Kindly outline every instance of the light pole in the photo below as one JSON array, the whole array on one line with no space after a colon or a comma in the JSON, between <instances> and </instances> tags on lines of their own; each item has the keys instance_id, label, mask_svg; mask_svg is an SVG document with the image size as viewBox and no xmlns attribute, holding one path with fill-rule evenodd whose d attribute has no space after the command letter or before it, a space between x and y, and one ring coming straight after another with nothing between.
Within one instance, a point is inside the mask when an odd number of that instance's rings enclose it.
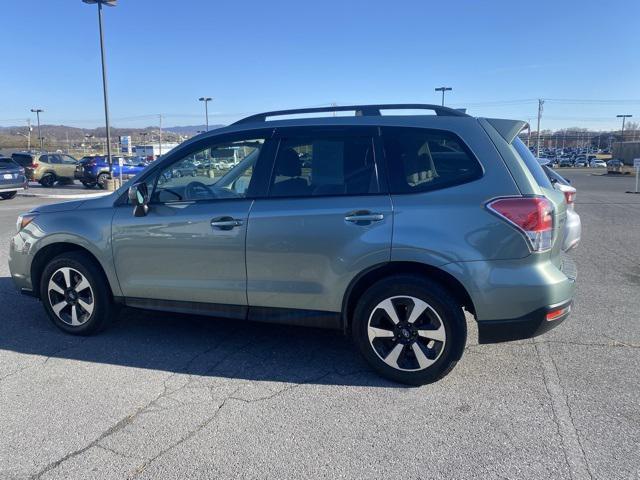
<instances>
[{"instance_id":1,"label":"light pole","mask_svg":"<svg viewBox=\"0 0 640 480\"><path fill-rule=\"evenodd\" d=\"M205 108L206 129L207 132L209 128L208 113L208 102L213 100L212 99L211 97L201 97L200 96L199 101L204 102Z\"/></svg>"},{"instance_id":2,"label":"light pole","mask_svg":"<svg viewBox=\"0 0 640 480\"><path fill-rule=\"evenodd\" d=\"M621 142L624 142L624 132L625 122L626 118L629 118L633 116L629 114L622 114L615 116L618 118L622 118L621 140Z\"/></svg>"},{"instance_id":3,"label":"light pole","mask_svg":"<svg viewBox=\"0 0 640 480\"><path fill-rule=\"evenodd\" d=\"M107 146L107 154L109 173L111 177L112 169L111 144L109 119L108 96L107 78L105 57L102 12L102 8L103 4L109 6L115 6L118 0L81 0L85 3L90 4L98 4L99 33L100 37L101 59L102 68L103 90L106 128Z\"/></svg>"},{"instance_id":4,"label":"light pole","mask_svg":"<svg viewBox=\"0 0 640 480\"><path fill-rule=\"evenodd\" d=\"M40 143L40 149L42 152L43 148L43 139L41 134L40 119L39 117L40 113L44 112L44 110L39 108L33 108L32 107L31 112L36 113L37 117L38 134L38 138Z\"/></svg>"},{"instance_id":5,"label":"light pole","mask_svg":"<svg viewBox=\"0 0 640 480\"><path fill-rule=\"evenodd\" d=\"M444 102L445 94L446 91L452 91L452 89L451 87L447 87L443 86L441 87L435 88L435 91L439 91L442 92L442 106L444 106Z\"/></svg>"}]
</instances>

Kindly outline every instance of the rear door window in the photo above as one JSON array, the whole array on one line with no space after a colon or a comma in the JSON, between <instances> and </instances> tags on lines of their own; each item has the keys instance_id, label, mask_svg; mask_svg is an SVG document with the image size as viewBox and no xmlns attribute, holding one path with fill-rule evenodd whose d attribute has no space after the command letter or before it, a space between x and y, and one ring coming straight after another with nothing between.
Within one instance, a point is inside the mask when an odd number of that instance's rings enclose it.
<instances>
[{"instance_id":1,"label":"rear door window","mask_svg":"<svg viewBox=\"0 0 640 480\"><path fill-rule=\"evenodd\" d=\"M457 136L449 132L417 128L400 128L388 127L382 129L383 137L383 145L390 181L391 193L416 193L448 187L472 181L479 178L483 175L483 169L476 158Z\"/></svg>"},{"instance_id":2,"label":"rear door window","mask_svg":"<svg viewBox=\"0 0 640 480\"><path fill-rule=\"evenodd\" d=\"M372 136L344 133L316 132L312 129L306 130L301 129L293 135L283 131L274 165L269 192L269 197L300 197L358 195L379 193L378 179L374 157L374 148Z\"/></svg>"}]
</instances>

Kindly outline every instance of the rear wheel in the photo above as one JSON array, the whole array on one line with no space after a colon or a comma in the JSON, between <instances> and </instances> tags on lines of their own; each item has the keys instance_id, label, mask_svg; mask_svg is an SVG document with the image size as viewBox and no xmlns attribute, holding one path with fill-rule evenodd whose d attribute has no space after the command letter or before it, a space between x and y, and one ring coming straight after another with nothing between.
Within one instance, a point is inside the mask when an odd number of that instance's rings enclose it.
<instances>
[{"instance_id":1,"label":"rear wheel","mask_svg":"<svg viewBox=\"0 0 640 480\"><path fill-rule=\"evenodd\" d=\"M395 276L381 280L367 290L356 307L352 327L354 341L369 364L385 378L398 382L413 385L422 385L436 381L449 373L461 357L466 340L466 324L462 308L448 291L429 279L413 276Z\"/></svg>"},{"instance_id":2,"label":"rear wheel","mask_svg":"<svg viewBox=\"0 0 640 480\"><path fill-rule=\"evenodd\" d=\"M1 198L6 200L14 198L17 194L17 191L13 191L11 192L6 192L0 193L0 196Z\"/></svg>"},{"instance_id":3,"label":"rear wheel","mask_svg":"<svg viewBox=\"0 0 640 480\"><path fill-rule=\"evenodd\" d=\"M56 178L55 174L51 173L45 173L40 180L40 184L44 187L49 188L53 187L55 182L56 182Z\"/></svg>"},{"instance_id":4,"label":"rear wheel","mask_svg":"<svg viewBox=\"0 0 640 480\"><path fill-rule=\"evenodd\" d=\"M83 252L70 252L59 255L49 262L45 268L40 283L40 298L51 321L59 328L68 333L78 335L87 335L98 332L108 324L115 313L111 297L107 291L108 283L103 273L92 258Z\"/></svg>"}]
</instances>

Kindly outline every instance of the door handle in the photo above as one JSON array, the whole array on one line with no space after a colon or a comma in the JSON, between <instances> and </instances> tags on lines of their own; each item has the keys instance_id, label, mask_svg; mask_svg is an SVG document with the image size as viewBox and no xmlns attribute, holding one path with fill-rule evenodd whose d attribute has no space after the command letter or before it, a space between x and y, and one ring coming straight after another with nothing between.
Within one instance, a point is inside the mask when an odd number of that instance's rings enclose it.
<instances>
[{"instance_id":1,"label":"door handle","mask_svg":"<svg viewBox=\"0 0 640 480\"><path fill-rule=\"evenodd\" d=\"M384 219L384 215L380 213L373 213L369 211L358 211L349 213L344 217L345 221L362 225L381 221Z\"/></svg>"},{"instance_id":2,"label":"door handle","mask_svg":"<svg viewBox=\"0 0 640 480\"><path fill-rule=\"evenodd\" d=\"M212 227L222 230L230 230L236 227L243 226L243 221L239 219L235 219L226 215L225 217L220 217L212 219L211 224Z\"/></svg>"}]
</instances>

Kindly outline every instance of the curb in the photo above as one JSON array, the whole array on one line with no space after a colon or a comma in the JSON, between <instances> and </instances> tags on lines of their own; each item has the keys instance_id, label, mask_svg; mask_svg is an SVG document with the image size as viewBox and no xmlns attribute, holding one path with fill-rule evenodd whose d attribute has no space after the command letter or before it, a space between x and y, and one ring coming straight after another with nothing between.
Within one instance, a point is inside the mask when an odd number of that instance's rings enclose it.
<instances>
[{"instance_id":1,"label":"curb","mask_svg":"<svg viewBox=\"0 0 640 480\"><path fill-rule=\"evenodd\" d=\"M96 198L108 195L114 192L102 192L90 194L44 194L34 193L23 191L18 193L19 196L28 197L46 198L59 199L85 199Z\"/></svg>"}]
</instances>

